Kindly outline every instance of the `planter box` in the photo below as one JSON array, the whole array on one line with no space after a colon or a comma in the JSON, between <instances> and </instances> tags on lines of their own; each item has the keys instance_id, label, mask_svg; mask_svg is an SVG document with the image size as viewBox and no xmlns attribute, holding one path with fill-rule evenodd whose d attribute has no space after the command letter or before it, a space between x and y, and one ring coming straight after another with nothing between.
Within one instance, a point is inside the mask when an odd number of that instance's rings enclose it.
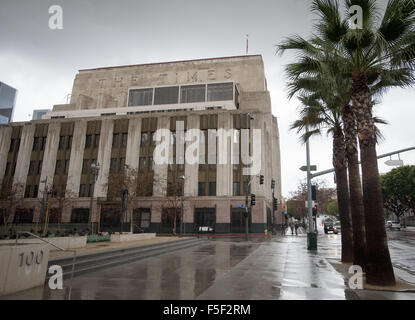
<instances>
[{"instance_id":1,"label":"planter box","mask_svg":"<svg viewBox=\"0 0 415 320\"><path fill-rule=\"evenodd\" d=\"M80 236L78 237L62 237L44 238L45 240L50 242L64 249L71 249L82 248L86 246L87 240L87 236ZM59 250L54 247L48 244L46 244L40 240L35 238L28 239L24 238L19 238L18 244L44 244L48 246L50 250ZM9 244L14 245L16 242L16 240L0 240L0 244Z\"/></svg>"},{"instance_id":2,"label":"planter box","mask_svg":"<svg viewBox=\"0 0 415 320\"><path fill-rule=\"evenodd\" d=\"M17 292L43 285L45 281L49 256L49 245L39 244L19 244L17 245L0 245L0 296Z\"/></svg>"},{"instance_id":3,"label":"planter box","mask_svg":"<svg viewBox=\"0 0 415 320\"><path fill-rule=\"evenodd\" d=\"M140 240L151 239L156 237L156 234L154 233L144 233L136 234L128 233L125 233L121 234L111 234L110 241L112 242L116 242L135 241Z\"/></svg>"}]
</instances>

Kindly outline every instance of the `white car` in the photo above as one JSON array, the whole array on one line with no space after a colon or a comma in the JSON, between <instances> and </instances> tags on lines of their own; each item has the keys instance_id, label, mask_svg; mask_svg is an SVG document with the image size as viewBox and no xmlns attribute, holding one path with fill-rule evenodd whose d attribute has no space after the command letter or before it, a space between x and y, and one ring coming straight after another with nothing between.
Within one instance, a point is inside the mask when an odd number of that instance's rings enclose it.
<instances>
[{"instance_id":1,"label":"white car","mask_svg":"<svg viewBox=\"0 0 415 320\"><path fill-rule=\"evenodd\" d=\"M395 229L400 230L401 228L401 227L400 223L393 221L387 221L386 225L388 229L389 228L391 230Z\"/></svg>"}]
</instances>

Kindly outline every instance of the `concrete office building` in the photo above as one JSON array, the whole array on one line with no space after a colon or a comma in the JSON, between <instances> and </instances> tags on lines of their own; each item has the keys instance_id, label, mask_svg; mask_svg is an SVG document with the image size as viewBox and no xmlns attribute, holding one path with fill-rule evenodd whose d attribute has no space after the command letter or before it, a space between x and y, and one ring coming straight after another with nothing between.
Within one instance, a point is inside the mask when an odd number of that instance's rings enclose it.
<instances>
[{"instance_id":1,"label":"concrete office building","mask_svg":"<svg viewBox=\"0 0 415 320\"><path fill-rule=\"evenodd\" d=\"M118 174L126 167L137 172L138 182L137 190L129 190L128 211L124 220L147 231L162 233L171 232L172 218L168 214L172 196L169 187L182 176L184 194L183 203L185 232L193 232L197 226L212 226L217 233L242 233L245 229L242 206L245 202L246 177L243 173L243 164L232 164L232 159L240 158L242 129L250 127L250 154L260 144L260 170L252 179L249 191L257 196L249 218L249 231L261 234L270 223L281 224L281 208L273 210L271 180L275 180L275 197L281 199L280 149L277 119L272 115L270 98L265 77L263 61L260 55L241 56L79 70L75 78L70 103L56 106L40 120L5 125L0 128L0 180L3 209L10 204L6 197L11 194L22 197L9 221L20 222L36 222L42 212L40 202L46 190L59 190L66 196L65 205L59 205L58 196L51 193L50 210L54 212L49 222L59 221L63 223L88 223L91 202L93 207L91 220L100 224L100 230L119 223L121 190L124 183L116 183ZM232 134L215 139L217 158L226 157L226 163L214 162L159 164L152 159L157 146L153 139L157 130L168 129L172 132L171 145L176 145L175 133L180 129L176 126L183 126L184 130L199 129L206 138L210 129L225 129ZM199 159L211 156L207 143L199 151ZM91 163L98 163L100 167L94 184ZM252 132L260 128L260 138L255 147ZM259 174L264 175L264 184L260 185ZM247 121L248 112L253 116L253 120ZM170 158L178 149L171 148ZM190 142L186 140L185 150Z\"/></svg>"},{"instance_id":2,"label":"concrete office building","mask_svg":"<svg viewBox=\"0 0 415 320\"><path fill-rule=\"evenodd\" d=\"M6 124L12 121L16 97L17 90L0 81L0 124Z\"/></svg>"}]
</instances>

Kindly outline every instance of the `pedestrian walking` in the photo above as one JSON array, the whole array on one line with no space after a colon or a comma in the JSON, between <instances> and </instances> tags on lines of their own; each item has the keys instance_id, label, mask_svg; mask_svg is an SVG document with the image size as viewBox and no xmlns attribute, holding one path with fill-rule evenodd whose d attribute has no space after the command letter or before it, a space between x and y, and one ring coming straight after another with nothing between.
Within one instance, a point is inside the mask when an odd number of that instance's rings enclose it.
<instances>
[{"instance_id":1,"label":"pedestrian walking","mask_svg":"<svg viewBox=\"0 0 415 320\"><path fill-rule=\"evenodd\" d=\"M294 226L295 230L295 234L298 235L298 231L299 225L298 221L295 221L295 225Z\"/></svg>"},{"instance_id":2,"label":"pedestrian walking","mask_svg":"<svg viewBox=\"0 0 415 320\"><path fill-rule=\"evenodd\" d=\"M292 220L290 223L290 227L292 235L294 234L294 223Z\"/></svg>"}]
</instances>

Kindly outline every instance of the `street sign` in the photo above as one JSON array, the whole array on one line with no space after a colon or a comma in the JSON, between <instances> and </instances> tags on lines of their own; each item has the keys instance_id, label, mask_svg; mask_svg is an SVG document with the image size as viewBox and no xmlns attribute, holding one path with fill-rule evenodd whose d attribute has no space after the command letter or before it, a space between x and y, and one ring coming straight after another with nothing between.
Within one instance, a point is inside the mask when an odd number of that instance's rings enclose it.
<instances>
[{"instance_id":1,"label":"street sign","mask_svg":"<svg viewBox=\"0 0 415 320\"><path fill-rule=\"evenodd\" d=\"M310 171L317 171L317 166L315 165L310 165ZM307 166L303 166L299 169L302 171L307 171Z\"/></svg>"},{"instance_id":2,"label":"street sign","mask_svg":"<svg viewBox=\"0 0 415 320\"><path fill-rule=\"evenodd\" d=\"M402 166L404 165L403 160L390 160L392 159L388 160L385 163L386 165L391 166Z\"/></svg>"}]
</instances>

